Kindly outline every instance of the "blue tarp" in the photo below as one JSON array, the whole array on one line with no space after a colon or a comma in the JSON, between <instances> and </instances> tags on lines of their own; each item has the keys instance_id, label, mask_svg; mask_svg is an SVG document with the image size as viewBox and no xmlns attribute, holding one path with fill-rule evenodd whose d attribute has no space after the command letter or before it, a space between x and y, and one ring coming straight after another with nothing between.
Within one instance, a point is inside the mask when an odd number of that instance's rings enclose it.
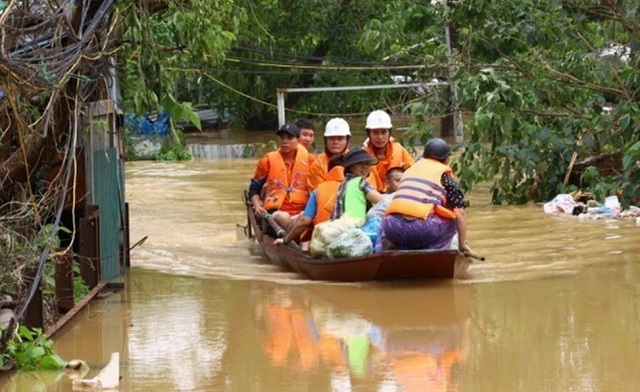
<instances>
[{"instance_id":1,"label":"blue tarp","mask_svg":"<svg viewBox=\"0 0 640 392\"><path fill-rule=\"evenodd\" d=\"M143 117L128 116L125 122L127 127L135 134L139 134L147 136L154 136L163 137L168 133L170 116L165 112L161 112L154 121L149 113L148 113Z\"/></svg>"}]
</instances>

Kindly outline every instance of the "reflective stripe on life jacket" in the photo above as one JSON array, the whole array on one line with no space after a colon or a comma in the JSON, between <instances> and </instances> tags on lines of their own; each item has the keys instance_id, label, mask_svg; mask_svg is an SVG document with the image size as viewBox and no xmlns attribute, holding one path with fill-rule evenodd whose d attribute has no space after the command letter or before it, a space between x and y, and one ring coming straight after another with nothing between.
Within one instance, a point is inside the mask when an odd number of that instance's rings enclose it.
<instances>
[{"instance_id":1,"label":"reflective stripe on life jacket","mask_svg":"<svg viewBox=\"0 0 640 392\"><path fill-rule=\"evenodd\" d=\"M451 175L452 171L449 167L435 160L429 159L422 159L405 171L400 182L398 190L394 194L393 200L384 215L396 213L404 215L408 217L420 219L426 219L432 212L441 217L447 219L455 219L457 215L451 210L446 208L447 198L446 192L440 184L441 178L444 173Z\"/></svg>"},{"instance_id":2,"label":"reflective stripe on life jacket","mask_svg":"<svg viewBox=\"0 0 640 392\"><path fill-rule=\"evenodd\" d=\"M344 179L344 167L340 166L334 167L328 172L324 182L320 183L316 189L317 194L316 197L317 206L315 218L313 220L313 225L315 226L322 222L329 220L333 211L339 186Z\"/></svg>"},{"instance_id":3,"label":"reflective stripe on life jacket","mask_svg":"<svg viewBox=\"0 0 640 392\"><path fill-rule=\"evenodd\" d=\"M265 184L265 193L264 208L268 210L280 208L287 197L293 206L292 210L287 212L294 214L301 212L304 208L308 199L308 194L307 178L309 171L309 158L307 150L302 146L298 146L295 161L290 175L288 175L284 161L281 155L278 151L267 153L270 166L269 172Z\"/></svg>"}]
</instances>

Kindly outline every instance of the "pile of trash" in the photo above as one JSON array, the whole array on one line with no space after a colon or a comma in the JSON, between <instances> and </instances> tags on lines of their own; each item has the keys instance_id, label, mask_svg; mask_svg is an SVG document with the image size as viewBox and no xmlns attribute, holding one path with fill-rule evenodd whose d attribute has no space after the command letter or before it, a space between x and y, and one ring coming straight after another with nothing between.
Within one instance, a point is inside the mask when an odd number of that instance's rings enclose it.
<instances>
[{"instance_id":1,"label":"pile of trash","mask_svg":"<svg viewBox=\"0 0 640 392\"><path fill-rule=\"evenodd\" d=\"M640 225L640 207L632 205L626 210L622 209L617 196L610 196L605 199L603 204L594 199L590 193L584 193L576 191L569 194L559 194L550 201L543 205L544 212L550 214L560 214L576 216L580 219L610 219L635 220L636 225Z\"/></svg>"}]
</instances>

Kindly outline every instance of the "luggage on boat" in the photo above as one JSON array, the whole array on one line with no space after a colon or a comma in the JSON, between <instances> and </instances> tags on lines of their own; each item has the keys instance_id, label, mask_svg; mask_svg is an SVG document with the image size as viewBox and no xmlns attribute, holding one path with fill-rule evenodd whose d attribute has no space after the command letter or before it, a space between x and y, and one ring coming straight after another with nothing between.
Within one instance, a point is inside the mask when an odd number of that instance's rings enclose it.
<instances>
[{"instance_id":1,"label":"luggage on boat","mask_svg":"<svg viewBox=\"0 0 640 392\"><path fill-rule=\"evenodd\" d=\"M354 229L349 229L332 242L331 242L327 248L327 256L332 259L357 257L369 255L373 252L373 245L368 235L360 229L356 228Z\"/></svg>"},{"instance_id":2,"label":"luggage on boat","mask_svg":"<svg viewBox=\"0 0 640 392\"><path fill-rule=\"evenodd\" d=\"M364 221L363 219L356 219L348 216L344 216L339 219L331 221L326 221L319 224L314 228L309 249L312 256L316 258L323 258L327 257L327 247L345 232L350 229L357 228L363 225Z\"/></svg>"}]
</instances>

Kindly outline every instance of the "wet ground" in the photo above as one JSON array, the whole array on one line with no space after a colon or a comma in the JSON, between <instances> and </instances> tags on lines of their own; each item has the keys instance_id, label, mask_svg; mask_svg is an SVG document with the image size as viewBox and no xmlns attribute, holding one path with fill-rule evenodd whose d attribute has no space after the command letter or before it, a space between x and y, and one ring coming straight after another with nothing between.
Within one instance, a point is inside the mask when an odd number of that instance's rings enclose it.
<instances>
[{"instance_id":1,"label":"wet ground","mask_svg":"<svg viewBox=\"0 0 640 392\"><path fill-rule=\"evenodd\" d=\"M333 284L306 280L303 276L270 266L254 242L236 239L236 224L246 224L241 196L255 165L250 159L176 163L137 162L128 164L126 190L131 213L131 243L147 235L146 242L132 251L132 265L125 290L92 303L56 336L56 351L66 359L83 358L91 366L90 377L106 364L112 351L121 353L121 391L607 391L635 391L640 383L640 367L636 359L640 345L639 320L639 227L624 221L587 221L544 215L540 206L490 206L487 189L479 188L470 195L471 205L468 211L470 244L488 260L472 264L470 279L462 281L415 281L384 283ZM0 383L7 390L71 391L71 382L66 375L27 372Z\"/></svg>"}]
</instances>

